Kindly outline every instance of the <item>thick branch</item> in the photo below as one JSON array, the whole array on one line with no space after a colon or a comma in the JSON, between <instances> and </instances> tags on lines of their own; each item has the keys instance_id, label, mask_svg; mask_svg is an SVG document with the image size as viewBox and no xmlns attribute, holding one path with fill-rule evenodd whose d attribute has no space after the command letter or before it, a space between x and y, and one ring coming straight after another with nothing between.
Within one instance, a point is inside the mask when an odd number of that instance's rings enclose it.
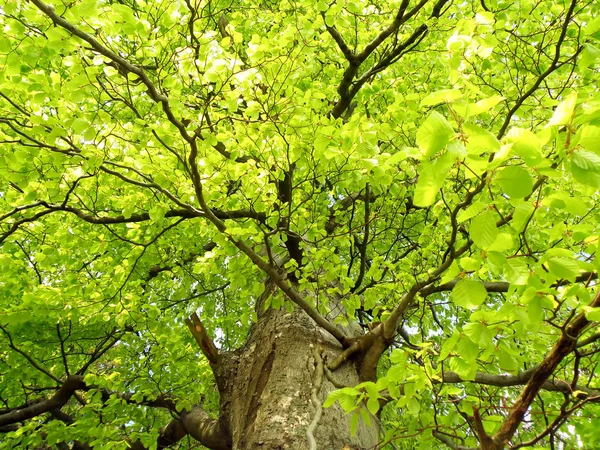
<instances>
[{"instance_id":1,"label":"thick branch","mask_svg":"<svg viewBox=\"0 0 600 450\"><path fill-rule=\"evenodd\" d=\"M486 450L489 448L493 448L494 443L492 439L486 432L484 428L483 422L477 406L473 406L473 415L470 419L472 426L476 433L481 446L481 450Z\"/></svg>"},{"instance_id":2,"label":"thick branch","mask_svg":"<svg viewBox=\"0 0 600 450\"><path fill-rule=\"evenodd\" d=\"M47 209L32 216L15 221L7 231L0 235L0 243L19 229L20 226L26 223L32 222L50 213L61 211L73 214L88 223L109 225L112 224L135 223L151 220L149 213L146 212L132 215L128 217L122 215L114 216L100 216L89 213L81 209L64 205L49 204L45 202L40 202L38 206L45 206ZM216 217L222 220L251 218L263 222L266 218L265 214L247 210L222 211L214 210L213 213ZM165 212L165 217L171 217L192 218L205 217L204 212L187 209L173 209Z\"/></svg>"},{"instance_id":3,"label":"thick branch","mask_svg":"<svg viewBox=\"0 0 600 450\"><path fill-rule=\"evenodd\" d=\"M373 39L370 43L366 45L362 52L357 55L357 59L361 62L367 59L379 45L391 35L399 30L399 27L420 11L429 0L423 0L410 11L406 15L405 13L409 3L409 0L403 0L403 1L393 21L390 25L380 32L380 34Z\"/></svg>"},{"instance_id":4,"label":"thick branch","mask_svg":"<svg viewBox=\"0 0 600 450\"><path fill-rule=\"evenodd\" d=\"M329 33L332 37L344 55L346 59L351 65L355 64L356 60L356 56L352 50L348 46L339 32L335 26L328 26L326 23L326 28ZM323 19L325 23L325 15L326 14L322 13Z\"/></svg>"},{"instance_id":5,"label":"thick branch","mask_svg":"<svg viewBox=\"0 0 600 450\"><path fill-rule=\"evenodd\" d=\"M539 391L547 380L566 356L576 348L578 338L590 323L583 312L577 315L563 330L563 334L549 353L538 367L524 388L512 407L508 416L502 425L500 429L494 436L494 441L499 448L502 448L512 437L518 428L531 404L532 404ZM592 307L600 307L600 292L597 293L589 306Z\"/></svg>"},{"instance_id":6,"label":"thick branch","mask_svg":"<svg viewBox=\"0 0 600 450\"><path fill-rule=\"evenodd\" d=\"M165 448L175 443L188 434L204 446L214 450L231 450L230 437L222 429L218 420L211 418L199 407L195 407L189 412L184 412L160 429L157 445L159 449ZM52 397L45 400L37 401L9 411L0 415L0 432L14 431L19 428L18 423L49 413L61 420L68 416L64 415L60 410L78 390L96 389L85 384L81 375L71 375L65 379L61 386ZM161 396L152 400L131 400L134 394L128 393L124 394L111 392L101 388L102 398L106 400L112 396L122 399L128 403L156 407L164 407L172 411L176 410L174 401L166 396ZM132 449L140 450L147 449L140 441L130 443Z\"/></svg>"},{"instance_id":7,"label":"thick branch","mask_svg":"<svg viewBox=\"0 0 600 450\"><path fill-rule=\"evenodd\" d=\"M345 55L349 63L343 75L337 90L340 97L330 112L331 117L339 118L349 106L361 87L377 73L388 67L399 59L405 52L410 50L422 40L428 31L428 26L424 23L415 29L411 35L401 44L394 43L391 50L386 54L375 64L367 70L358 80L354 81L362 63L390 36L397 33L403 24L418 13L425 5L428 0L423 0L407 13L406 9L409 2L404 0L401 5L393 21L360 52L356 55L347 52L344 47L347 47L336 29L328 30ZM438 0L432 9L431 18L440 17L442 8L449 0Z\"/></svg>"},{"instance_id":8,"label":"thick branch","mask_svg":"<svg viewBox=\"0 0 600 450\"><path fill-rule=\"evenodd\" d=\"M211 418L201 407L194 407L191 411L183 413L181 417L182 422L185 429L189 435L198 441L204 446L212 450L231 450L231 438L222 428L219 420Z\"/></svg>"},{"instance_id":9,"label":"thick branch","mask_svg":"<svg viewBox=\"0 0 600 450\"><path fill-rule=\"evenodd\" d=\"M367 249L369 238L369 233L370 229L369 225L370 217L370 188L368 182L365 189L364 220L364 230L363 241L359 244L360 260L360 268L358 277L351 291L351 292L355 292L361 285L363 281L366 270L367 262Z\"/></svg>"},{"instance_id":10,"label":"thick branch","mask_svg":"<svg viewBox=\"0 0 600 450\"><path fill-rule=\"evenodd\" d=\"M460 445L455 444L450 437L438 432L433 432L432 435L434 437L444 444L450 448L454 450L477 450L477 449Z\"/></svg>"},{"instance_id":11,"label":"thick branch","mask_svg":"<svg viewBox=\"0 0 600 450\"><path fill-rule=\"evenodd\" d=\"M219 363L219 353L214 343L208 334L202 322L196 313L193 313L190 317L185 319L186 324L190 330L205 357L208 359L211 365L215 365Z\"/></svg>"},{"instance_id":12,"label":"thick branch","mask_svg":"<svg viewBox=\"0 0 600 450\"><path fill-rule=\"evenodd\" d=\"M71 375L62 384L62 385L54 395L48 399L25 407L21 409L17 409L4 414L0 415L0 427L13 424L27 420L56 409L62 408L69 400L76 390L85 388L85 384L82 377L77 375Z\"/></svg>"},{"instance_id":13,"label":"thick branch","mask_svg":"<svg viewBox=\"0 0 600 450\"><path fill-rule=\"evenodd\" d=\"M207 413L199 407L194 407L191 411L182 413L180 417L173 418L169 423L160 429L157 441L157 449L163 449L169 447L189 435L199 442L203 446L213 450L231 450L231 439L221 428L217 420L209 417ZM132 450L147 450L147 447L139 441L135 441L130 444Z\"/></svg>"}]
</instances>

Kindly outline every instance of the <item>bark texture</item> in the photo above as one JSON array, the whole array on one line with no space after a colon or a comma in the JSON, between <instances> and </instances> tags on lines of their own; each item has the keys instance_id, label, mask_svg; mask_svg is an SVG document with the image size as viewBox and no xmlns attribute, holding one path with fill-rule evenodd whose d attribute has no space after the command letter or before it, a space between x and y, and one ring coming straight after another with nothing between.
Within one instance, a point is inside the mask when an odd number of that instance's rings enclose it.
<instances>
[{"instance_id":1,"label":"bark texture","mask_svg":"<svg viewBox=\"0 0 600 450\"><path fill-rule=\"evenodd\" d=\"M284 310L270 310L261 315L258 322L253 328L244 348L232 355L228 355L230 381L222 394L222 417L227 417L233 450L300 449L309 449L306 431L315 414L311 399L315 369L314 348L322 349L325 361L335 359L343 350L338 341L320 328L302 311L298 309L291 314ZM377 419L373 416L370 428L360 421L356 435L350 436L350 417L337 404L324 410L313 434L319 450L340 450L346 446L353 448L370 448L378 443L378 433ZM346 364L334 373L336 383L352 386L361 382L356 364ZM325 377L317 397L323 402L330 391L337 389Z\"/></svg>"}]
</instances>

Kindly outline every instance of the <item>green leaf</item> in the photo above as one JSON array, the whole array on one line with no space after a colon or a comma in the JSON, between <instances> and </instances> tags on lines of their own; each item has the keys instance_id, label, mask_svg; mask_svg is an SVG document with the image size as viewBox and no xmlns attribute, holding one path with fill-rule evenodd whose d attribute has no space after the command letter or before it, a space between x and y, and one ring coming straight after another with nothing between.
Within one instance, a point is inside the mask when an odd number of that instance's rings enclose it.
<instances>
[{"instance_id":1,"label":"green leaf","mask_svg":"<svg viewBox=\"0 0 600 450\"><path fill-rule=\"evenodd\" d=\"M110 66L104 66L103 69L104 74L108 77L110 78L115 76L119 74L118 70Z\"/></svg>"},{"instance_id":2,"label":"green leaf","mask_svg":"<svg viewBox=\"0 0 600 450\"><path fill-rule=\"evenodd\" d=\"M494 15L492 12L488 11L481 11L476 14L476 22L479 24L490 25L494 23L495 19L494 20Z\"/></svg>"},{"instance_id":3,"label":"green leaf","mask_svg":"<svg viewBox=\"0 0 600 450\"><path fill-rule=\"evenodd\" d=\"M600 127L586 124L582 127L578 133L578 144L587 150L588 150L597 154L600 154Z\"/></svg>"},{"instance_id":4,"label":"green leaf","mask_svg":"<svg viewBox=\"0 0 600 450\"><path fill-rule=\"evenodd\" d=\"M469 272L473 272L479 269L481 262L480 260L474 258L468 257L464 257L460 259L460 265L465 271Z\"/></svg>"},{"instance_id":5,"label":"green leaf","mask_svg":"<svg viewBox=\"0 0 600 450\"><path fill-rule=\"evenodd\" d=\"M340 405L345 412L349 412L355 409L356 409L356 396L352 395L344 394L344 395L340 397L339 402Z\"/></svg>"},{"instance_id":6,"label":"green leaf","mask_svg":"<svg viewBox=\"0 0 600 450\"><path fill-rule=\"evenodd\" d=\"M587 170L574 163L570 165L570 171L573 176L575 180L584 185L590 186L597 189L600 189L600 175L597 171ZM583 160L579 160L580 164L587 164L582 161Z\"/></svg>"},{"instance_id":7,"label":"green leaf","mask_svg":"<svg viewBox=\"0 0 600 450\"><path fill-rule=\"evenodd\" d=\"M522 232L526 224L530 221L532 216L535 212L534 206L529 203L520 203L515 209L513 215L513 219L510 225L518 232Z\"/></svg>"},{"instance_id":8,"label":"green leaf","mask_svg":"<svg viewBox=\"0 0 600 450\"><path fill-rule=\"evenodd\" d=\"M322 0L319 0L317 3L317 10L320 12L324 12L328 10L329 8L328 3Z\"/></svg>"},{"instance_id":9,"label":"green leaf","mask_svg":"<svg viewBox=\"0 0 600 450\"><path fill-rule=\"evenodd\" d=\"M578 265L576 261L569 259L558 257L553 257L548 259L548 265L551 273L560 278L565 279L570 281L574 281L576 277L580 274L580 270Z\"/></svg>"},{"instance_id":10,"label":"green leaf","mask_svg":"<svg viewBox=\"0 0 600 450\"><path fill-rule=\"evenodd\" d=\"M530 326L539 326L544 318L544 311L538 296L536 296L526 305L527 316L530 322Z\"/></svg>"},{"instance_id":11,"label":"green leaf","mask_svg":"<svg viewBox=\"0 0 600 450\"><path fill-rule=\"evenodd\" d=\"M347 3L346 8L350 13L356 14L360 14L361 10L361 9L357 3L351 1Z\"/></svg>"},{"instance_id":12,"label":"green leaf","mask_svg":"<svg viewBox=\"0 0 600 450\"><path fill-rule=\"evenodd\" d=\"M428 106L432 106L437 105L441 103L450 103L463 97L461 91L454 89L445 89L443 90L437 91L429 94L421 101L420 105L421 107Z\"/></svg>"},{"instance_id":13,"label":"green leaf","mask_svg":"<svg viewBox=\"0 0 600 450\"><path fill-rule=\"evenodd\" d=\"M360 411L360 416L367 427L370 427L371 425L371 417L368 411L363 408L362 408L358 411Z\"/></svg>"},{"instance_id":14,"label":"green leaf","mask_svg":"<svg viewBox=\"0 0 600 450\"><path fill-rule=\"evenodd\" d=\"M444 182L446 174L452 163L452 155L446 152L433 163L425 161L421 163L417 185L415 189L414 202L415 206L427 207L434 203L437 194Z\"/></svg>"},{"instance_id":15,"label":"green leaf","mask_svg":"<svg viewBox=\"0 0 600 450\"><path fill-rule=\"evenodd\" d=\"M462 210L458 213L457 218L458 223L461 223L474 217L478 214L485 208L485 204L479 201L476 201L470 206L466 209Z\"/></svg>"},{"instance_id":16,"label":"green leaf","mask_svg":"<svg viewBox=\"0 0 600 450\"><path fill-rule=\"evenodd\" d=\"M504 97L497 95L493 96L479 101L474 104L469 105L468 114L469 117L475 116L488 111L491 109L503 100L504 100Z\"/></svg>"},{"instance_id":17,"label":"green leaf","mask_svg":"<svg viewBox=\"0 0 600 450\"><path fill-rule=\"evenodd\" d=\"M165 214L167 210L164 206L158 205L157 205L149 210L149 215L151 219L152 220L156 222L162 222L165 216Z\"/></svg>"},{"instance_id":18,"label":"green leaf","mask_svg":"<svg viewBox=\"0 0 600 450\"><path fill-rule=\"evenodd\" d=\"M476 359L480 351L479 345L472 340L465 334L463 334L457 343L456 348L457 353L463 358L469 361L472 361Z\"/></svg>"},{"instance_id":19,"label":"green leaf","mask_svg":"<svg viewBox=\"0 0 600 450\"><path fill-rule=\"evenodd\" d=\"M600 321L600 308L596 307L597 308L589 308L585 310L585 314L586 318L590 321Z\"/></svg>"},{"instance_id":20,"label":"green leaf","mask_svg":"<svg viewBox=\"0 0 600 450\"><path fill-rule=\"evenodd\" d=\"M520 259L515 258L507 259L504 265L504 276L505 280L511 284L518 285L523 285L527 284L529 277L529 268L525 262Z\"/></svg>"},{"instance_id":21,"label":"green leaf","mask_svg":"<svg viewBox=\"0 0 600 450\"><path fill-rule=\"evenodd\" d=\"M89 126L88 122L84 119L76 118L71 124L71 128L76 132L80 133L86 130Z\"/></svg>"},{"instance_id":22,"label":"green leaf","mask_svg":"<svg viewBox=\"0 0 600 450\"><path fill-rule=\"evenodd\" d=\"M443 115L435 111L434 110L421 126L417 132L416 140L419 147L423 152L426 157L430 157L442 149L449 142L450 138L454 135L454 131Z\"/></svg>"},{"instance_id":23,"label":"green leaf","mask_svg":"<svg viewBox=\"0 0 600 450\"><path fill-rule=\"evenodd\" d=\"M517 359L513 356L507 352L503 350L498 350L498 361L500 368L508 372L513 373L518 371L519 367L519 363Z\"/></svg>"},{"instance_id":24,"label":"green leaf","mask_svg":"<svg viewBox=\"0 0 600 450\"><path fill-rule=\"evenodd\" d=\"M456 264L456 260L454 260L448 269L444 272L443 276L440 281L441 285L449 281L454 279L460 272L460 267L459 269L457 262Z\"/></svg>"},{"instance_id":25,"label":"green leaf","mask_svg":"<svg viewBox=\"0 0 600 450\"><path fill-rule=\"evenodd\" d=\"M600 171L600 156L595 153L589 151L581 150L574 150L571 156L572 163L576 165L583 170Z\"/></svg>"},{"instance_id":26,"label":"green leaf","mask_svg":"<svg viewBox=\"0 0 600 450\"><path fill-rule=\"evenodd\" d=\"M475 361L470 361L460 357L454 357L449 360L449 369L457 373L462 379L466 381L470 381L474 380L476 375L477 369L477 365Z\"/></svg>"},{"instance_id":27,"label":"green leaf","mask_svg":"<svg viewBox=\"0 0 600 450\"><path fill-rule=\"evenodd\" d=\"M376 397L369 397L367 401L367 407L370 413L374 415L376 415L378 411L380 406L379 399Z\"/></svg>"},{"instance_id":28,"label":"green leaf","mask_svg":"<svg viewBox=\"0 0 600 450\"><path fill-rule=\"evenodd\" d=\"M344 397L348 397L352 399L352 406L354 406L354 397L359 396L359 391L353 388L344 388L330 392L323 405L324 408L328 408L332 406L336 401L340 401Z\"/></svg>"},{"instance_id":29,"label":"green leaf","mask_svg":"<svg viewBox=\"0 0 600 450\"><path fill-rule=\"evenodd\" d=\"M577 93L575 92L567 97L567 98L558 105L554 112L553 116L546 126L555 126L566 125L570 123L573 115L577 100Z\"/></svg>"},{"instance_id":30,"label":"green leaf","mask_svg":"<svg viewBox=\"0 0 600 450\"><path fill-rule=\"evenodd\" d=\"M496 152L500 150L500 144L497 138L487 130L475 125L469 124L464 124L463 129L468 136L467 149L469 154L476 155L487 153Z\"/></svg>"},{"instance_id":31,"label":"green leaf","mask_svg":"<svg viewBox=\"0 0 600 450\"><path fill-rule=\"evenodd\" d=\"M501 170L496 179L502 188L503 192L511 198L523 198L531 194L533 187L533 181L527 170L524 169L518 166L510 166Z\"/></svg>"},{"instance_id":32,"label":"green leaf","mask_svg":"<svg viewBox=\"0 0 600 450\"><path fill-rule=\"evenodd\" d=\"M360 417L358 413L354 413L351 417L350 421L350 425L351 435L353 436L356 434L358 425L358 420L359 422Z\"/></svg>"},{"instance_id":33,"label":"green leaf","mask_svg":"<svg viewBox=\"0 0 600 450\"><path fill-rule=\"evenodd\" d=\"M588 68L593 65L598 58L600 58L600 48L597 47L589 43L583 43L583 50L580 55L578 59L578 67L580 71L582 71Z\"/></svg>"},{"instance_id":34,"label":"green leaf","mask_svg":"<svg viewBox=\"0 0 600 450\"><path fill-rule=\"evenodd\" d=\"M399 349L394 349L391 354L390 357L390 361L394 364L401 365L405 365L407 361L408 355L406 351L403 351Z\"/></svg>"},{"instance_id":35,"label":"green leaf","mask_svg":"<svg viewBox=\"0 0 600 450\"><path fill-rule=\"evenodd\" d=\"M334 15L331 11L327 11L325 14L325 22L328 27L333 27L335 23L334 22Z\"/></svg>"},{"instance_id":36,"label":"green leaf","mask_svg":"<svg viewBox=\"0 0 600 450\"><path fill-rule=\"evenodd\" d=\"M419 176L415 190L414 199L414 204L421 207L425 207L429 206L433 203L440 188L440 184L438 180L437 175L434 171L434 165L428 162L422 162L419 172Z\"/></svg>"},{"instance_id":37,"label":"green leaf","mask_svg":"<svg viewBox=\"0 0 600 450\"><path fill-rule=\"evenodd\" d=\"M407 158L407 154L405 150L400 150L392 155L386 160L386 164L391 165L393 165L399 163Z\"/></svg>"},{"instance_id":38,"label":"green leaf","mask_svg":"<svg viewBox=\"0 0 600 450\"><path fill-rule=\"evenodd\" d=\"M513 235L508 233L499 233L495 241L488 249L487 253L488 255L492 252L504 252L511 249L515 248L514 242Z\"/></svg>"},{"instance_id":39,"label":"green leaf","mask_svg":"<svg viewBox=\"0 0 600 450\"><path fill-rule=\"evenodd\" d=\"M486 347L492 345L492 341L494 336L494 332L485 324L480 322L473 322L466 324L463 328L465 335L469 337L472 341L477 343L481 347Z\"/></svg>"},{"instance_id":40,"label":"green leaf","mask_svg":"<svg viewBox=\"0 0 600 450\"><path fill-rule=\"evenodd\" d=\"M335 391L330 392L323 405L324 408L328 408L330 407L344 395L344 393L339 390L335 390Z\"/></svg>"},{"instance_id":41,"label":"green leaf","mask_svg":"<svg viewBox=\"0 0 600 450\"><path fill-rule=\"evenodd\" d=\"M487 291L482 283L468 278L464 278L457 283L454 287L451 294L451 300L458 306L469 309L479 306L484 302L487 296Z\"/></svg>"},{"instance_id":42,"label":"green leaf","mask_svg":"<svg viewBox=\"0 0 600 450\"><path fill-rule=\"evenodd\" d=\"M600 30L600 16L596 16L593 20L589 21L582 29L584 35L587 36L593 35L595 33L599 30Z\"/></svg>"},{"instance_id":43,"label":"green leaf","mask_svg":"<svg viewBox=\"0 0 600 450\"><path fill-rule=\"evenodd\" d=\"M472 219L469 232L471 238L479 248L485 249L494 243L498 234L498 228L497 230L495 215L489 211L485 211Z\"/></svg>"},{"instance_id":44,"label":"green leaf","mask_svg":"<svg viewBox=\"0 0 600 450\"><path fill-rule=\"evenodd\" d=\"M530 130L519 128L512 128L507 134L506 138L510 142L512 142L512 151L524 160L529 164L534 164L540 159L540 143L538 137Z\"/></svg>"},{"instance_id":45,"label":"green leaf","mask_svg":"<svg viewBox=\"0 0 600 450\"><path fill-rule=\"evenodd\" d=\"M444 361L453 350L460 338L460 333L457 328L454 328L452 334L450 338L444 341L442 345L438 359L440 361Z\"/></svg>"},{"instance_id":46,"label":"green leaf","mask_svg":"<svg viewBox=\"0 0 600 450\"><path fill-rule=\"evenodd\" d=\"M502 237L503 233L500 233L496 241L486 252L487 260L489 269L492 274L497 275L503 274L505 264L507 259L500 251L506 250L506 247L502 245L504 243L504 239ZM511 245L512 243L512 236L511 238ZM512 244L511 246L508 248L512 248Z\"/></svg>"}]
</instances>

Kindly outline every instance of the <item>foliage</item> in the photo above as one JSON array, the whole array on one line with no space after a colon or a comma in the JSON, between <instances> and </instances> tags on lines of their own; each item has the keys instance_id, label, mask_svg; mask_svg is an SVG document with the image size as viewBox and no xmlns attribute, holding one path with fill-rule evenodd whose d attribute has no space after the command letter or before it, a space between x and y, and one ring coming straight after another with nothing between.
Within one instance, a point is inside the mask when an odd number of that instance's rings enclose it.
<instances>
[{"instance_id":1,"label":"foliage","mask_svg":"<svg viewBox=\"0 0 600 450\"><path fill-rule=\"evenodd\" d=\"M381 448L427 448L482 445L514 418L523 388L572 324L581 324L578 339L541 382L509 438L514 447L569 448L598 445L597 323L600 319L596 282L599 267L600 109L600 4L592 1L362 1L177 0L168 2L84 0L69 3L9 0L0 6L0 299L0 425L1 448L86 443L96 448L161 447L159 428L175 414L199 404L213 417L219 404L209 363L197 350L183 319L196 311L219 348L230 351L244 344L266 276L278 280L279 290L267 299L264 308L304 308L332 333L353 320L368 330L392 326L394 337L379 361L376 380L336 391L324 406L338 403L357 418L380 413L384 426ZM78 397L45 415L17 422L1 422L3 415L54 394L69 376L79 376ZM345 311L331 318L333 298L341 299ZM188 436L177 445L188 449L198 444Z\"/></svg>"}]
</instances>

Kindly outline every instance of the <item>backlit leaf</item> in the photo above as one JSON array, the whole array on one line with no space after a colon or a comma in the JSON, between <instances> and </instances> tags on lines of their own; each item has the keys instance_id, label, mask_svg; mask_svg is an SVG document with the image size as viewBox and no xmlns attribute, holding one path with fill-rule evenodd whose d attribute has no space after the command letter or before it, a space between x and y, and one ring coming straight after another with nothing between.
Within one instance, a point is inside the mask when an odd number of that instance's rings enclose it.
<instances>
[{"instance_id":1,"label":"backlit leaf","mask_svg":"<svg viewBox=\"0 0 600 450\"><path fill-rule=\"evenodd\" d=\"M431 156L438 152L449 142L450 138L454 135L454 131L445 118L445 117L436 111L433 111L427 119L423 123L417 132L416 139L418 145L424 153L426 157Z\"/></svg>"},{"instance_id":2,"label":"backlit leaf","mask_svg":"<svg viewBox=\"0 0 600 450\"><path fill-rule=\"evenodd\" d=\"M477 246L484 249L494 243L498 234L498 230L496 224L496 219L493 213L489 211L485 211L472 219L469 234Z\"/></svg>"},{"instance_id":3,"label":"backlit leaf","mask_svg":"<svg viewBox=\"0 0 600 450\"><path fill-rule=\"evenodd\" d=\"M567 125L571 121L577 100L577 94L576 92L570 95L557 106L552 117L547 126Z\"/></svg>"},{"instance_id":4,"label":"backlit leaf","mask_svg":"<svg viewBox=\"0 0 600 450\"><path fill-rule=\"evenodd\" d=\"M487 296L487 291L483 285L479 282L468 278L464 278L457 283L453 289L451 295L452 302L457 305L468 309L476 307L482 304L485 300Z\"/></svg>"},{"instance_id":5,"label":"backlit leaf","mask_svg":"<svg viewBox=\"0 0 600 450\"><path fill-rule=\"evenodd\" d=\"M497 176L497 180L502 188L503 192L511 198L522 198L527 196L531 193L533 186L533 181L527 170L524 169L518 166L510 166L501 170Z\"/></svg>"},{"instance_id":6,"label":"backlit leaf","mask_svg":"<svg viewBox=\"0 0 600 450\"><path fill-rule=\"evenodd\" d=\"M449 103L461 98L462 96L461 91L454 89L447 89L434 92L426 96L420 103L421 107L428 106L433 106L442 103Z\"/></svg>"}]
</instances>

